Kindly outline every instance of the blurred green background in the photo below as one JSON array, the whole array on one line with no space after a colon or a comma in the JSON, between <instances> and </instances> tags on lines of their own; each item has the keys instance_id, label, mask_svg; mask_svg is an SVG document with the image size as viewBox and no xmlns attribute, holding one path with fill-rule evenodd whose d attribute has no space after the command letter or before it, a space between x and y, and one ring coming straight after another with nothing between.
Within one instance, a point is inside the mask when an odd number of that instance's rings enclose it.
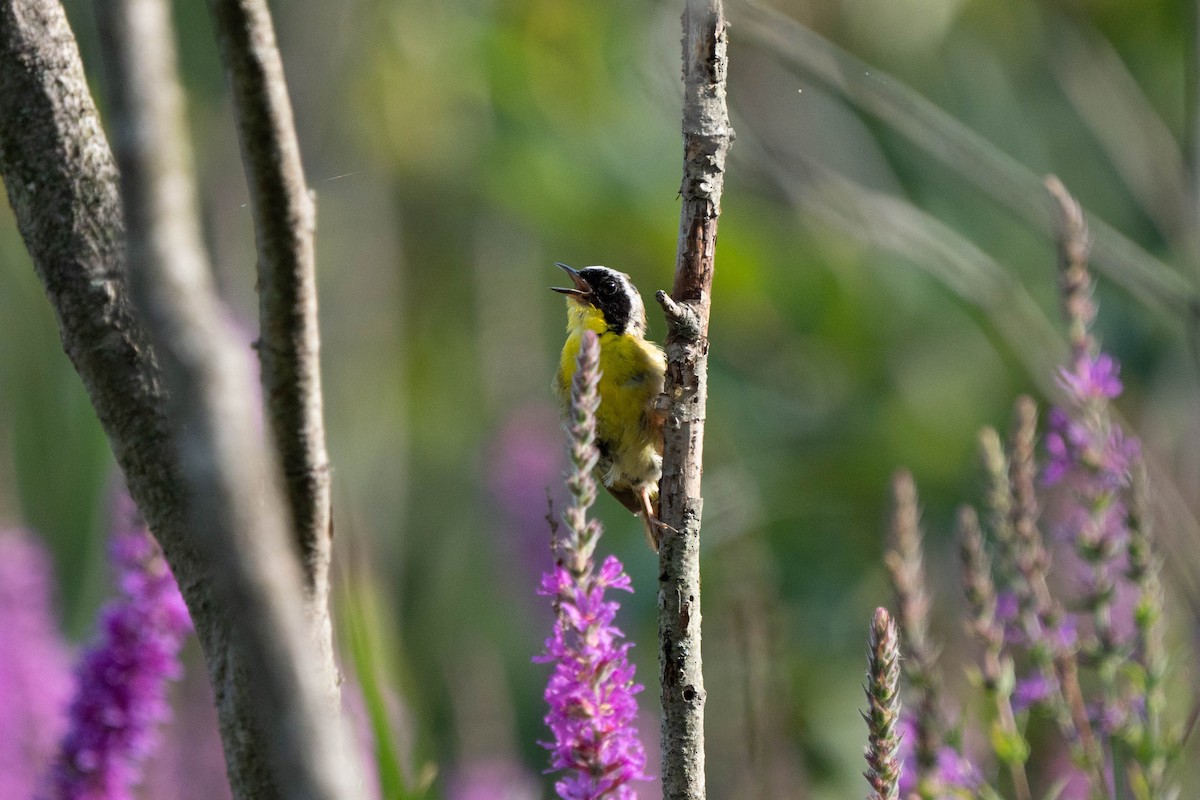
<instances>
[{"instance_id":1,"label":"blurred green background","mask_svg":"<svg viewBox=\"0 0 1200 800\"><path fill-rule=\"evenodd\" d=\"M853 2L776 2L775 8L866 62L846 83L908 84L961 125L946 142L914 135L796 63L834 58L818 48L781 49L768 34L796 44L787 27L732 1L729 100L737 137L728 166L713 294L703 560L710 797L830 798L862 795L861 679L870 610L892 600L881 566L889 474L908 465L922 490L936 626L951 683L960 684L965 651L951 522L955 504L979 498L974 441L981 425L1005 426L1017 393L1053 399L1052 365L1061 357L1054 252L1041 194L1005 198L982 161L954 157L956 137L970 130L1037 176L1053 172L1100 218L1193 284L1197 259L1193 25L1188 4L1171 0L857 0ZM318 242L327 422L334 471L339 597L370 644L400 746L415 771L436 764L439 792L474 765L516 761L545 786L541 692L548 668L529 663L549 629L550 613L533 589L547 560L546 489L560 499L564 446L549 389L565 318L554 261L625 269L648 297L671 284L678 222L680 2L532 0L291 1L274 7L309 180L318 197ZM53 544L66 629L82 637L107 589L102 545L113 463L78 380L61 352L51 315L5 204L0 221L0 524L28 524ZM1185 598L1192 589L1200 434L1189 322L1100 276L1098 335L1123 365L1127 390L1118 407L1145 442L1172 502L1162 531L1176 562L1167 578ZM203 4L175 4L207 240L229 308L252 330L256 311L253 232L227 93ZM608 530L601 547L623 559L637 587L618 620L636 645L652 764L657 763L655 566L636 521L605 496L597 506ZM67 4L98 96L104 88L89 5ZM652 306L650 332L660 340L665 326Z\"/></svg>"}]
</instances>

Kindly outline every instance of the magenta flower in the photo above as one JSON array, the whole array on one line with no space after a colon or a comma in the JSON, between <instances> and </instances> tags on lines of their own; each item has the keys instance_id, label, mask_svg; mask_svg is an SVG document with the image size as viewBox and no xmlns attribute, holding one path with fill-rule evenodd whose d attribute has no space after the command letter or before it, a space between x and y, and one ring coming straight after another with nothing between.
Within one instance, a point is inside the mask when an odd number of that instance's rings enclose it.
<instances>
[{"instance_id":1,"label":"magenta flower","mask_svg":"<svg viewBox=\"0 0 1200 800\"><path fill-rule=\"evenodd\" d=\"M1116 644L1119 630L1132 635L1132 625L1115 622L1111 611L1128 560L1123 557L1129 535L1128 497L1132 487L1132 470L1140 458L1140 442L1126 434L1110 415L1109 402L1120 395L1122 386L1118 378L1119 364L1113 357L1098 351L1094 339L1088 334L1075 344L1072 364L1060 371L1060 383L1066 394L1064 407L1051 409L1045 441L1047 458L1042 477L1046 486L1061 485L1066 491L1066 502L1059 507L1054 527L1058 539L1073 546L1090 599L1084 604L1093 609L1098 634L1109 648Z\"/></svg>"},{"instance_id":2,"label":"magenta flower","mask_svg":"<svg viewBox=\"0 0 1200 800\"><path fill-rule=\"evenodd\" d=\"M445 800L536 800L542 796L537 780L522 765L506 759L494 758L474 761L460 767L448 777Z\"/></svg>"},{"instance_id":3,"label":"magenta flower","mask_svg":"<svg viewBox=\"0 0 1200 800\"><path fill-rule=\"evenodd\" d=\"M1102 420L1086 418L1082 410L1071 413L1055 406L1050 410L1045 444L1047 459L1042 475L1043 482L1049 486L1062 482L1082 470L1087 471L1087 490L1113 491L1127 485L1130 469L1140 456L1140 444L1137 439L1126 435L1119 427L1102 425Z\"/></svg>"},{"instance_id":4,"label":"magenta flower","mask_svg":"<svg viewBox=\"0 0 1200 800\"><path fill-rule=\"evenodd\" d=\"M189 669L191 665L171 692L172 716L159 729L157 744L152 758L147 759L138 795L146 800L233 800L226 772L224 754L219 734L215 699L206 673L202 670ZM355 800L379 800L368 792Z\"/></svg>"},{"instance_id":5,"label":"magenta flower","mask_svg":"<svg viewBox=\"0 0 1200 800\"><path fill-rule=\"evenodd\" d=\"M983 783L983 776L977 767L953 746L943 745L937 751L933 779L936 787L923 787L940 800L951 798L973 797L975 792ZM916 720L911 712L906 711L901 714L899 725L899 738L898 758L901 765L898 789L901 798L908 798L923 789L916 784L919 771L915 744L917 739Z\"/></svg>"},{"instance_id":6,"label":"magenta flower","mask_svg":"<svg viewBox=\"0 0 1200 800\"><path fill-rule=\"evenodd\" d=\"M634 681L635 668L628 660L630 645L613 623L620 604L605 597L609 589L633 591L619 559L609 555L597 571L593 554L601 532L599 524L585 515L597 492L591 470L597 458L594 444L599 348L596 336L589 331L582 341L568 420L572 466L567 482L573 501L564 516L565 530L556 532L554 547L557 565L543 576L538 594L553 598L556 618L552 634L545 642L545 652L533 660L555 665L544 694L549 710L544 719L555 739L542 744L551 752L551 771L566 770L554 787L562 800L636 800L636 793L629 783L644 779L645 753L636 731L637 710L636 694L644 688Z\"/></svg>"},{"instance_id":7,"label":"magenta flower","mask_svg":"<svg viewBox=\"0 0 1200 800\"><path fill-rule=\"evenodd\" d=\"M944 789L953 793L965 793L969 796L974 796L974 792L982 785L983 780L980 771L974 764L952 747L944 746L938 751L937 760L937 775Z\"/></svg>"},{"instance_id":8,"label":"magenta flower","mask_svg":"<svg viewBox=\"0 0 1200 800\"><path fill-rule=\"evenodd\" d=\"M1112 413L1111 404L1123 391L1117 359L1101 351L1092 329L1095 313L1086 261L1087 239L1082 213L1057 182L1048 184L1064 206L1064 240L1060 244L1061 283L1071 349L1070 359L1058 375L1065 402L1051 413L1046 438L1047 460L1042 481L1058 488L1052 516L1057 540L1064 545L1058 559L1062 576L1077 576L1080 592L1072 604L1088 614L1074 617L1080 624L1078 632L1070 631L1070 655L1083 655L1096 674L1099 690L1094 698L1084 698L1081 687L1064 686L1064 701L1072 691L1077 711L1070 737L1073 759L1088 772L1092 792L1126 794L1116 768L1118 748L1108 742L1124 740L1124 770L1133 794L1162 795L1164 768L1168 753L1159 716L1165 705L1161 685L1163 669L1158 621L1162 612L1162 599L1148 533L1149 517L1145 503L1144 472L1138 439L1125 433ZM1058 670L1063 682L1076 680L1071 671Z\"/></svg>"},{"instance_id":9,"label":"magenta flower","mask_svg":"<svg viewBox=\"0 0 1200 800\"><path fill-rule=\"evenodd\" d=\"M58 630L51 602L53 581L49 556L37 540L21 531L0 531L0 732L0 797L19 800L32 797L40 779L54 755L55 746L65 727L67 704L70 698L71 682L69 655Z\"/></svg>"},{"instance_id":10,"label":"magenta flower","mask_svg":"<svg viewBox=\"0 0 1200 800\"><path fill-rule=\"evenodd\" d=\"M1044 675L1039 673L1034 673L1028 677L1017 680L1011 698L1012 709L1016 712L1027 710L1035 705L1048 699L1057 688L1055 684Z\"/></svg>"},{"instance_id":11,"label":"magenta flower","mask_svg":"<svg viewBox=\"0 0 1200 800\"><path fill-rule=\"evenodd\" d=\"M77 686L70 710L70 725L51 776L49 796L53 800L132 800L132 787L140 780L142 762L155 746L156 726L170 715L164 696L167 681L180 675L178 655L184 638L191 630L191 622L174 579L155 541L143 530L119 533L112 541L110 553L118 574L120 597L108 603L101 613L99 638L84 654L77 670Z\"/></svg>"},{"instance_id":12,"label":"magenta flower","mask_svg":"<svg viewBox=\"0 0 1200 800\"><path fill-rule=\"evenodd\" d=\"M1089 442L1088 432L1080 425L1072 421L1067 412L1055 406L1049 412L1047 421L1049 430L1046 435L1044 444L1047 458L1042 475L1043 482L1049 486L1061 482L1065 476L1069 474L1081 460L1081 455L1085 450Z\"/></svg>"},{"instance_id":13,"label":"magenta flower","mask_svg":"<svg viewBox=\"0 0 1200 800\"><path fill-rule=\"evenodd\" d=\"M1092 357L1085 350L1092 345L1090 338L1081 346L1086 349L1076 355L1072 368L1060 370L1060 384L1066 395L1066 408L1054 408L1049 412L1046 440L1047 463L1043 471L1043 481L1050 486L1069 479L1074 488L1088 499L1128 487L1131 466L1140 456L1140 444L1136 438L1126 436L1122 430L1109 419L1107 402L1119 396L1123 387L1118 378L1119 363L1103 351Z\"/></svg>"},{"instance_id":14,"label":"magenta flower","mask_svg":"<svg viewBox=\"0 0 1200 800\"><path fill-rule=\"evenodd\" d=\"M544 695L550 709L544 720L554 735L553 742L543 744L551 751L551 768L572 771L555 785L563 800L597 800L601 798L635 798L628 782L644 779L645 755L636 731L637 707L635 695L644 688L634 682L634 667L626 658L631 644L620 642L624 635L613 624L619 603L604 599L607 589L631 591L630 581L617 557L609 556L600 569L577 578L562 566L545 575L539 594L554 598L560 611L552 636L547 639L545 654L534 660L556 664Z\"/></svg>"},{"instance_id":15,"label":"magenta flower","mask_svg":"<svg viewBox=\"0 0 1200 800\"><path fill-rule=\"evenodd\" d=\"M1119 371L1119 363L1106 353L1101 352L1093 358L1085 354L1079 355L1070 369L1062 368L1059 373L1060 382L1069 395L1083 401L1113 399L1121 394L1123 386L1118 377Z\"/></svg>"}]
</instances>

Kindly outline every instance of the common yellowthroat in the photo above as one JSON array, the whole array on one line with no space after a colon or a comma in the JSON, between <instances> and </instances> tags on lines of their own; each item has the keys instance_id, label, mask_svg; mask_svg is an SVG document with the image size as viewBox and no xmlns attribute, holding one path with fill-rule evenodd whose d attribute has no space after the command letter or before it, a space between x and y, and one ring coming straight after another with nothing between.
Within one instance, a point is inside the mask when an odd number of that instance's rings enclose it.
<instances>
[{"instance_id":1,"label":"common yellowthroat","mask_svg":"<svg viewBox=\"0 0 1200 800\"><path fill-rule=\"evenodd\" d=\"M628 275L603 266L591 266L578 270L557 262L574 283L568 288L552 287L554 291L567 295L568 333L553 386L563 407L567 408L583 332L590 329L598 335L600 350L599 407L596 418L596 440L599 457L595 472L597 478L614 497L643 520L648 544L657 552L660 533L666 527L659 519L659 482L662 470L663 416L656 408L657 397L663 392L665 358L661 347L645 338L646 316L643 301Z\"/></svg>"}]
</instances>

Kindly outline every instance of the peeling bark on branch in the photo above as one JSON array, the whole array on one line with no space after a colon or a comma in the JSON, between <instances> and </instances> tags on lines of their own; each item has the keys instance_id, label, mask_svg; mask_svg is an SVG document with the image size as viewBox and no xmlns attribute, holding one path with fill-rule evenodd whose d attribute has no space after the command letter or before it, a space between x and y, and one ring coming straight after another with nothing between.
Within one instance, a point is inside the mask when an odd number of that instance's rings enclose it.
<instances>
[{"instance_id":1,"label":"peeling bark on branch","mask_svg":"<svg viewBox=\"0 0 1200 800\"><path fill-rule=\"evenodd\" d=\"M671 528L662 539L660 552L659 630L662 701L663 796L668 800L702 800L705 796L703 714L705 694L701 664L699 546L702 500L700 491L706 398L708 330L712 276L726 153L733 138L725 101L727 26L721 0L688 0L683 18L684 107L683 111L684 171L681 189L682 205L673 295L656 294L668 321L666 392L668 406L665 423L663 475L660 489L662 521Z\"/></svg>"}]
</instances>

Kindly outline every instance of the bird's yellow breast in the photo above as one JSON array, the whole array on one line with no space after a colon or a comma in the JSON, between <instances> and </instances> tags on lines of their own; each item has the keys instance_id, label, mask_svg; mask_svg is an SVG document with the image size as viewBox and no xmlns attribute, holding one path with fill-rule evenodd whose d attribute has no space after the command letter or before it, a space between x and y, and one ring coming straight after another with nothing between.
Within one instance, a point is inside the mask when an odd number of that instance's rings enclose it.
<instances>
[{"instance_id":1,"label":"bird's yellow breast","mask_svg":"<svg viewBox=\"0 0 1200 800\"><path fill-rule=\"evenodd\" d=\"M555 390L566 407L583 332L591 329L598 334L600 349L599 365L601 373L599 384L600 405L596 416L597 442L601 455L601 469L607 473L601 477L609 488L635 488L650 482L657 483L661 467L661 434L654 422L655 414L653 406L663 387L665 360L662 349L639 335L609 331L602 315L593 308L570 302L568 332L555 381Z\"/></svg>"}]
</instances>

